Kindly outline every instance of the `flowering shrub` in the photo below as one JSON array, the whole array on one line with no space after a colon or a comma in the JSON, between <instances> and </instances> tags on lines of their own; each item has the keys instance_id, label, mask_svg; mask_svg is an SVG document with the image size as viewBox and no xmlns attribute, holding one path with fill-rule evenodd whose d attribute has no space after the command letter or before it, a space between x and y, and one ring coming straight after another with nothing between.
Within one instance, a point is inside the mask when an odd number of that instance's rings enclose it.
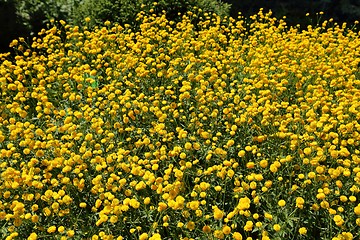
<instances>
[{"instance_id":1,"label":"flowering shrub","mask_svg":"<svg viewBox=\"0 0 360 240\"><path fill-rule=\"evenodd\" d=\"M179 23L168 21L164 16L138 14L142 30L133 33L130 28L106 22L106 26L91 31L61 22L59 26L40 32L40 37L29 47L21 39L11 42L19 53L13 61L4 55L0 67L1 100L0 143L0 218L1 234L9 239L272 239L359 239L360 213L359 191L360 175L359 143L360 139L360 110L359 33L328 21L302 31L259 11L248 23L244 18L233 19L207 15L197 26L192 25L197 13L188 12Z\"/></svg>"}]
</instances>

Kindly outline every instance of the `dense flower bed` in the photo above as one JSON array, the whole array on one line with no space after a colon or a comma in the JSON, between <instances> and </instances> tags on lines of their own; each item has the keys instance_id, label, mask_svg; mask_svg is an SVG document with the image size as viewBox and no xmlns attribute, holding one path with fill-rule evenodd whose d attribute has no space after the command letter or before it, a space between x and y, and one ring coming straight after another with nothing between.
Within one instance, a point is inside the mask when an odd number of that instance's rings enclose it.
<instances>
[{"instance_id":1,"label":"dense flower bed","mask_svg":"<svg viewBox=\"0 0 360 240\"><path fill-rule=\"evenodd\" d=\"M199 17L190 12L178 23L167 21L165 17L140 14L141 30L134 33L129 27L108 23L92 31L61 22L58 26L41 32L39 38L30 47L21 39L11 42L18 52L14 60L3 56L0 71L1 102L0 107L0 234L8 239L287 239L359 239L360 213L359 193L360 187L360 101L360 44L359 33L345 26L339 26L329 21L303 31L260 12L249 20L224 18L206 14L199 24L192 24Z\"/></svg>"}]
</instances>

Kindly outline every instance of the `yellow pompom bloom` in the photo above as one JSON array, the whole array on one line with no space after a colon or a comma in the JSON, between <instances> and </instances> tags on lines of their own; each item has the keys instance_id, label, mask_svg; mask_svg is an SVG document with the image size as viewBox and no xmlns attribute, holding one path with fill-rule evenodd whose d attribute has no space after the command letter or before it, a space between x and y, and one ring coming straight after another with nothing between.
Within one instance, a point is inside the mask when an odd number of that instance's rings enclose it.
<instances>
[{"instance_id":1,"label":"yellow pompom bloom","mask_svg":"<svg viewBox=\"0 0 360 240\"><path fill-rule=\"evenodd\" d=\"M214 233L214 237L218 239L224 239L224 235L222 231L220 230L215 230Z\"/></svg>"},{"instance_id":2,"label":"yellow pompom bloom","mask_svg":"<svg viewBox=\"0 0 360 240\"><path fill-rule=\"evenodd\" d=\"M273 229L277 232L281 230L281 226L279 224L275 224L273 227Z\"/></svg>"},{"instance_id":3,"label":"yellow pompom bloom","mask_svg":"<svg viewBox=\"0 0 360 240\"><path fill-rule=\"evenodd\" d=\"M354 209L354 213L357 215L360 215L360 204L358 204Z\"/></svg>"},{"instance_id":4,"label":"yellow pompom bloom","mask_svg":"<svg viewBox=\"0 0 360 240\"><path fill-rule=\"evenodd\" d=\"M184 147L185 147L186 150L191 150L192 146L193 145L189 142L186 142Z\"/></svg>"},{"instance_id":5,"label":"yellow pompom bloom","mask_svg":"<svg viewBox=\"0 0 360 240\"><path fill-rule=\"evenodd\" d=\"M286 205L286 201L284 200L279 200L278 202L278 206L283 207Z\"/></svg>"},{"instance_id":6,"label":"yellow pompom bloom","mask_svg":"<svg viewBox=\"0 0 360 240\"><path fill-rule=\"evenodd\" d=\"M266 168L268 165L268 161L264 159L265 160L261 160L260 163L259 163L262 168Z\"/></svg>"},{"instance_id":7,"label":"yellow pompom bloom","mask_svg":"<svg viewBox=\"0 0 360 240\"><path fill-rule=\"evenodd\" d=\"M357 218L356 221L355 221L358 226L360 226L360 218Z\"/></svg>"},{"instance_id":8,"label":"yellow pompom bloom","mask_svg":"<svg viewBox=\"0 0 360 240\"><path fill-rule=\"evenodd\" d=\"M151 197L146 197L144 200L144 204L146 205L150 204L151 199L149 198Z\"/></svg>"},{"instance_id":9,"label":"yellow pompom bloom","mask_svg":"<svg viewBox=\"0 0 360 240\"><path fill-rule=\"evenodd\" d=\"M247 197L243 197L245 198L240 198L239 202L237 206L238 209L241 210L246 210L250 208L250 204L251 200Z\"/></svg>"},{"instance_id":10,"label":"yellow pompom bloom","mask_svg":"<svg viewBox=\"0 0 360 240\"><path fill-rule=\"evenodd\" d=\"M243 239L242 235L238 232L234 232L232 235L232 237L236 240L243 240Z\"/></svg>"},{"instance_id":11,"label":"yellow pompom bloom","mask_svg":"<svg viewBox=\"0 0 360 240\"><path fill-rule=\"evenodd\" d=\"M197 210L200 204L200 202L198 201L191 201L189 204L189 208L193 210Z\"/></svg>"},{"instance_id":12,"label":"yellow pompom bloom","mask_svg":"<svg viewBox=\"0 0 360 240\"><path fill-rule=\"evenodd\" d=\"M27 239L28 240L37 240L37 234L35 233L31 233Z\"/></svg>"},{"instance_id":13,"label":"yellow pompom bloom","mask_svg":"<svg viewBox=\"0 0 360 240\"><path fill-rule=\"evenodd\" d=\"M310 155L312 151L311 148L308 147L303 150L305 155Z\"/></svg>"},{"instance_id":14,"label":"yellow pompom bloom","mask_svg":"<svg viewBox=\"0 0 360 240\"><path fill-rule=\"evenodd\" d=\"M235 142L233 142L235 141L231 139L230 141L229 139L226 145L229 147L233 146Z\"/></svg>"},{"instance_id":15,"label":"yellow pompom bloom","mask_svg":"<svg viewBox=\"0 0 360 240\"><path fill-rule=\"evenodd\" d=\"M270 165L270 170L272 173L276 173L278 170L278 168L273 164Z\"/></svg>"},{"instance_id":16,"label":"yellow pompom bloom","mask_svg":"<svg viewBox=\"0 0 360 240\"><path fill-rule=\"evenodd\" d=\"M163 211L167 208L167 204L163 202L160 202L158 205L158 210L159 212Z\"/></svg>"},{"instance_id":17,"label":"yellow pompom bloom","mask_svg":"<svg viewBox=\"0 0 360 240\"><path fill-rule=\"evenodd\" d=\"M195 223L193 221L189 221L186 225L186 228L190 230L191 231L195 229Z\"/></svg>"},{"instance_id":18,"label":"yellow pompom bloom","mask_svg":"<svg viewBox=\"0 0 360 240\"><path fill-rule=\"evenodd\" d=\"M50 226L47 230L48 233L54 233L56 230L56 226Z\"/></svg>"},{"instance_id":19,"label":"yellow pompom bloom","mask_svg":"<svg viewBox=\"0 0 360 240\"><path fill-rule=\"evenodd\" d=\"M350 196L349 199L351 202L356 202L357 198L354 196ZM360 205L357 206L360 207ZM358 215L358 214L357 213L357 215Z\"/></svg>"},{"instance_id":20,"label":"yellow pompom bloom","mask_svg":"<svg viewBox=\"0 0 360 240\"><path fill-rule=\"evenodd\" d=\"M301 227L299 230L299 234L304 235L307 233L307 229L305 227Z\"/></svg>"},{"instance_id":21,"label":"yellow pompom bloom","mask_svg":"<svg viewBox=\"0 0 360 240\"><path fill-rule=\"evenodd\" d=\"M224 214L223 211L222 211L218 208L217 207L215 208L213 213L214 217L215 220L219 220L223 218Z\"/></svg>"},{"instance_id":22,"label":"yellow pompom bloom","mask_svg":"<svg viewBox=\"0 0 360 240\"><path fill-rule=\"evenodd\" d=\"M296 205L298 206L299 205L303 205L305 202L305 200L301 197L297 197L296 200Z\"/></svg>"},{"instance_id":23,"label":"yellow pompom bloom","mask_svg":"<svg viewBox=\"0 0 360 240\"><path fill-rule=\"evenodd\" d=\"M63 233L65 231L65 227L63 226L59 226L58 228L58 232L61 233Z\"/></svg>"},{"instance_id":24,"label":"yellow pompom bloom","mask_svg":"<svg viewBox=\"0 0 360 240\"><path fill-rule=\"evenodd\" d=\"M226 225L222 227L224 228L222 230L225 235L229 235L231 232L231 227L230 227Z\"/></svg>"},{"instance_id":25,"label":"yellow pompom bloom","mask_svg":"<svg viewBox=\"0 0 360 240\"><path fill-rule=\"evenodd\" d=\"M321 199L319 200L325 199L326 195L322 192L320 194L319 192L316 196L316 198Z\"/></svg>"},{"instance_id":26,"label":"yellow pompom bloom","mask_svg":"<svg viewBox=\"0 0 360 240\"><path fill-rule=\"evenodd\" d=\"M244 157L246 152L244 150L240 150L238 153L239 158L240 157Z\"/></svg>"},{"instance_id":27,"label":"yellow pompom bloom","mask_svg":"<svg viewBox=\"0 0 360 240\"><path fill-rule=\"evenodd\" d=\"M338 226L342 226L344 222L343 218L339 215L336 215L333 217L333 221L334 220L336 225Z\"/></svg>"},{"instance_id":28,"label":"yellow pompom bloom","mask_svg":"<svg viewBox=\"0 0 360 240\"><path fill-rule=\"evenodd\" d=\"M149 240L161 240L162 239L160 234L156 233L150 237Z\"/></svg>"},{"instance_id":29,"label":"yellow pompom bloom","mask_svg":"<svg viewBox=\"0 0 360 240\"><path fill-rule=\"evenodd\" d=\"M211 231L211 227L207 225L205 225L202 229L202 231L206 233L210 233Z\"/></svg>"},{"instance_id":30,"label":"yellow pompom bloom","mask_svg":"<svg viewBox=\"0 0 360 240\"><path fill-rule=\"evenodd\" d=\"M244 227L244 230L247 231L252 231L253 227L253 225L254 225L252 221L247 221Z\"/></svg>"},{"instance_id":31,"label":"yellow pompom bloom","mask_svg":"<svg viewBox=\"0 0 360 240\"><path fill-rule=\"evenodd\" d=\"M140 202L139 202L135 199L131 199L130 202L130 206L136 209L138 209L140 206Z\"/></svg>"},{"instance_id":32,"label":"yellow pompom bloom","mask_svg":"<svg viewBox=\"0 0 360 240\"><path fill-rule=\"evenodd\" d=\"M75 235L75 231L73 230L67 230L67 236L69 237L73 237Z\"/></svg>"},{"instance_id":33,"label":"yellow pompom bloom","mask_svg":"<svg viewBox=\"0 0 360 240\"><path fill-rule=\"evenodd\" d=\"M143 233L139 236L139 240L147 240L148 238L148 234L147 233Z\"/></svg>"}]
</instances>

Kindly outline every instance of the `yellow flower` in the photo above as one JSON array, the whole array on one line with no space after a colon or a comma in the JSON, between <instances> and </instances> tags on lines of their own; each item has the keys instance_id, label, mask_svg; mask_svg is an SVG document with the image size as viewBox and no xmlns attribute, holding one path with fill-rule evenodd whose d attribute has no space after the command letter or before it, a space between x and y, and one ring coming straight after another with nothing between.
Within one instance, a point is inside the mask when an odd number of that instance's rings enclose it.
<instances>
[{"instance_id":1,"label":"yellow flower","mask_svg":"<svg viewBox=\"0 0 360 240\"><path fill-rule=\"evenodd\" d=\"M30 225L38 225L42 218L76 219L78 210L87 208L87 193L91 193L95 201L90 208L99 219L95 224L105 229L113 223L120 222L138 237L158 239L155 223L151 233L143 234L131 219L141 218L141 211L132 211L144 207L155 220L160 213L167 231L171 231L172 222L166 216L175 210L185 220L185 232L207 224L197 238L243 238L240 233L231 231L240 228L250 236L255 226L260 229L259 238L269 239L268 234L263 228L274 218L265 212L274 210L264 208L264 223L258 213L250 211L250 203L258 207L274 192L289 193L278 198L278 206L299 209L310 207L311 211L329 215L335 219L329 230L344 228L346 211L356 216L347 219L346 226L353 230L360 222L360 207L358 203L360 172L360 152L356 147L358 140L359 91L358 66L358 33L339 25L328 27L330 20L301 32L297 27L287 28L284 19L277 20L262 11L250 18L252 24L247 27L245 19L225 18L195 9L181 16L181 22L167 21L166 15L138 14L141 33L132 31L130 26L105 21L106 27L72 26L60 20L67 42L61 41L60 28L54 27L42 30L29 48L22 37L10 43L21 55L0 54L0 86L2 93L0 108L0 154L1 190L0 219L12 222L8 230L11 239L20 230L16 228L28 220ZM67 231L60 225L54 225L59 239L75 236L75 232ZM238 201L234 208L221 201L218 194L233 195ZM123 238L106 234L101 228L92 238L97 239ZM199 14L204 18L198 27L201 31L195 32L192 20ZM280 176L284 170L293 172L295 184ZM51 223L38 228L36 233L51 231ZM238 226L236 218L242 216L252 220ZM350 233L340 232L336 239L351 239ZM211 218L222 223L220 228L212 228ZM331 166L323 162L327 154L335 164ZM311 193L319 201L308 206ZM210 204L225 207L227 215L220 208L209 209ZM251 74L240 79L237 75L243 70ZM26 239L32 231L18 233ZM309 226L295 230L301 235ZM310 194L295 195L305 189ZM292 152L299 152L299 158L292 157ZM84 15L85 24L93 20ZM295 204L285 203L295 197ZM274 149L276 142L284 142ZM126 196L117 200L120 193ZM213 204L214 197L220 201ZM30 187L31 194L25 192Z\"/></svg>"},{"instance_id":2,"label":"yellow flower","mask_svg":"<svg viewBox=\"0 0 360 240\"><path fill-rule=\"evenodd\" d=\"M114 215L112 216L111 216L109 221L111 222L109 223L114 223L118 222L118 217Z\"/></svg>"},{"instance_id":3,"label":"yellow flower","mask_svg":"<svg viewBox=\"0 0 360 240\"><path fill-rule=\"evenodd\" d=\"M180 154L180 159L185 159L186 158L186 154L183 152L181 153Z\"/></svg>"},{"instance_id":4,"label":"yellow flower","mask_svg":"<svg viewBox=\"0 0 360 240\"><path fill-rule=\"evenodd\" d=\"M232 229L230 228L232 227L230 227L226 225L225 226L224 225L222 230L225 235L229 235L230 234Z\"/></svg>"},{"instance_id":5,"label":"yellow flower","mask_svg":"<svg viewBox=\"0 0 360 240\"><path fill-rule=\"evenodd\" d=\"M200 204L200 202L198 201L192 201L189 203L189 207L193 210L197 210Z\"/></svg>"},{"instance_id":6,"label":"yellow flower","mask_svg":"<svg viewBox=\"0 0 360 240\"><path fill-rule=\"evenodd\" d=\"M73 230L67 230L67 236L69 237L73 237L75 235L75 231Z\"/></svg>"},{"instance_id":7,"label":"yellow flower","mask_svg":"<svg viewBox=\"0 0 360 240\"><path fill-rule=\"evenodd\" d=\"M326 195L322 192L321 192L317 194L316 197L317 198L321 200L325 199L326 197Z\"/></svg>"},{"instance_id":8,"label":"yellow flower","mask_svg":"<svg viewBox=\"0 0 360 240\"><path fill-rule=\"evenodd\" d=\"M211 231L211 227L207 225L205 225L204 227L203 225L202 231L206 233L210 233Z\"/></svg>"},{"instance_id":9,"label":"yellow flower","mask_svg":"<svg viewBox=\"0 0 360 240\"><path fill-rule=\"evenodd\" d=\"M148 238L148 234L147 233L143 233L139 236L139 240L147 240Z\"/></svg>"},{"instance_id":10,"label":"yellow flower","mask_svg":"<svg viewBox=\"0 0 360 240\"><path fill-rule=\"evenodd\" d=\"M275 164L271 164L270 166L270 170L272 173L276 173L278 170L278 166L277 168Z\"/></svg>"},{"instance_id":11,"label":"yellow flower","mask_svg":"<svg viewBox=\"0 0 360 240\"><path fill-rule=\"evenodd\" d=\"M54 233L56 230L56 226L50 226L47 230L48 233Z\"/></svg>"},{"instance_id":12,"label":"yellow flower","mask_svg":"<svg viewBox=\"0 0 360 240\"><path fill-rule=\"evenodd\" d=\"M336 215L333 217L333 221L334 220L336 225L338 226L342 226L344 222L343 218L339 215Z\"/></svg>"},{"instance_id":13,"label":"yellow flower","mask_svg":"<svg viewBox=\"0 0 360 240\"><path fill-rule=\"evenodd\" d=\"M279 199L278 204L280 207L284 207L286 204L285 200L280 200Z\"/></svg>"},{"instance_id":14,"label":"yellow flower","mask_svg":"<svg viewBox=\"0 0 360 240\"><path fill-rule=\"evenodd\" d=\"M201 146L198 142L196 142L193 144L193 148L196 150L200 150Z\"/></svg>"},{"instance_id":15,"label":"yellow flower","mask_svg":"<svg viewBox=\"0 0 360 240\"><path fill-rule=\"evenodd\" d=\"M232 237L236 240L243 240L243 239L242 235L238 232L234 232L232 235Z\"/></svg>"},{"instance_id":16,"label":"yellow flower","mask_svg":"<svg viewBox=\"0 0 360 240\"><path fill-rule=\"evenodd\" d=\"M140 203L135 199L131 199L130 202L130 206L134 208L134 209L138 209L140 207Z\"/></svg>"},{"instance_id":17,"label":"yellow flower","mask_svg":"<svg viewBox=\"0 0 360 240\"><path fill-rule=\"evenodd\" d=\"M144 200L144 204L146 205L150 204L151 199L149 198L151 197L146 197Z\"/></svg>"},{"instance_id":18,"label":"yellow flower","mask_svg":"<svg viewBox=\"0 0 360 240\"><path fill-rule=\"evenodd\" d=\"M167 208L167 204L163 202L160 202L158 205L158 210L159 212L163 211Z\"/></svg>"},{"instance_id":19,"label":"yellow flower","mask_svg":"<svg viewBox=\"0 0 360 240\"><path fill-rule=\"evenodd\" d=\"M355 222L356 222L356 225L360 226L360 218L357 218Z\"/></svg>"},{"instance_id":20,"label":"yellow flower","mask_svg":"<svg viewBox=\"0 0 360 240\"><path fill-rule=\"evenodd\" d=\"M229 147L233 146L235 142L233 141L235 140L232 139L228 140L228 141L226 145Z\"/></svg>"},{"instance_id":21,"label":"yellow flower","mask_svg":"<svg viewBox=\"0 0 360 240\"><path fill-rule=\"evenodd\" d=\"M311 148L308 147L303 150L305 155L310 155L312 151Z\"/></svg>"},{"instance_id":22,"label":"yellow flower","mask_svg":"<svg viewBox=\"0 0 360 240\"><path fill-rule=\"evenodd\" d=\"M308 230L304 227L302 227L299 229L299 233L302 235L306 235L307 231Z\"/></svg>"},{"instance_id":23,"label":"yellow flower","mask_svg":"<svg viewBox=\"0 0 360 240\"><path fill-rule=\"evenodd\" d=\"M255 167L255 163L253 162L248 162L246 165L247 168L252 169Z\"/></svg>"},{"instance_id":24,"label":"yellow flower","mask_svg":"<svg viewBox=\"0 0 360 240\"><path fill-rule=\"evenodd\" d=\"M186 225L186 228L190 230L191 231L195 229L195 223L193 221L189 221Z\"/></svg>"},{"instance_id":25,"label":"yellow flower","mask_svg":"<svg viewBox=\"0 0 360 240\"><path fill-rule=\"evenodd\" d=\"M279 224L275 224L273 227L273 229L277 232L281 230L281 226Z\"/></svg>"},{"instance_id":26,"label":"yellow flower","mask_svg":"<svg viewBox=\"0 0 360 240\"><path fill-rule=\"evenodd\" d=\"M218 207L215 207L213 213L214 218L215 220L219 220L223 218L224 214L223 210L222 212Z\"/></svg>"},{"instance_id":27,"label":"yellow flower","mask_svg":"<svg viewBox=\"0 0 360 240\"><path fill-rule=\"evenodd\" d=\"M185 147L186 150L191 150L192 148L192 144L190 142L186 142L184 147Z\"/></svg>"},{"instance_id":28,"label":"yellow flower","mask_svg":"<svg viewBox=\"0 0 360 240\"><path fill-rule=\"evenodd\" d=\"M253 227L253 222L251 221L247 221L244 227L244 230L250 232L248 231L252 231Z\"/></svg>"},{"instance_id":29,"label":"yellow flower","mask_svg":"<svg viewBox=\"0 0 360 240\"><path fill-rule=\"evenodd\" d=\"M273 218L274 217L270 214L266 212L265 211L264 217L267 219L272 220Z\"/></svg>"},{"instance_id":30,"label":"yellow flower","mask_svg":"<svg viewBox=\"0 0 360 240\"><path fill-rule=\"evenodd\" d=\"M251 200L247 197L243 197L245 198L240 198L239 202L237 206L238 209L241 210L246 210L250 208L250 204Z\"/></svg>"},{"instance_id":31,"label":"yellow flower","mask_svg":"<svg viewBox=\"0 0 360 240\"><path fill-rule=\"evenodd\" d=\"M210 184L206 182L201 182L200 185L200 187L202 190L203 191L207 190L210 186Z\"/></svg>"},{"instance_id":32,"label":"yellow flower","mask_svg":"<svg viewBox=\"0 0 360 240\"><path fill-rule=\"evenodd\" d=\"M358 204L354 209L354 213L357 215L360 215L360 204Z\"/></svg>"},{"instance_id":33,"label":"yellow flower","mask_svg":"<svg viewBox=\"0 0 360 240\"><path fill-rule=\"evenodd\" d=\"M244 150L240 150L238 153L239 158L240 157L244 157L246 152Z\"/></svg>"},{"instance_id":34,"label":"yellow flower","mask_svg":"<svg viewBox=\"0 0 360 240\"><path fill-rule=\"evenodd\" d=\"M84 202L82 202L78 205L82 208L86 208L87 204Z\"/></svg>"},{"instance_id":35,"label":"yellow flower","mask_svg":"<svg viewBox=\"0 0 360 240\"><path fill-rule=\"evenodd\" d=\"M160 234L156 233L152 235L149 239L150 240L161 240L162 239Z\"/></svg>"},{"instance_id":36,"label":"yellow flower","mask_svg":"<svg viewBox=\"0 0 360 240\"><path fill-rule=\"evenodd\" d=\"M268 161L264 159L259 162L261 163L259 163L262 168L266 168L268 165Z\"/></svg>"},{"instance_id":37,"label":"yellow flower","mask_svg":"<svg viewBox=\"0 0 360 240\"><path fill-rule=\"evenodd\" d=\"M39 216L35 214L36 215L32 215L31 220L33 223L37 223L39 220Z\"/></svg>"},{"instance_id":38,"label":"yellow flower","mask_svg":"<svg viewBox=\"0 0 360 240\"><path fill-rule=\"evenodd\" d=\"M27 239L28 240L37 240L37 236L38 237L36 233L31 233Z\"/></svg>"},{"instance_id":39,"label":"yellow flower","mask_svg":"<svg viewBox=\"0 0 360 240\"><path fill-rule=\"evenodd\" d=\"M50 209L46 207L46 208L43 209L44 215L46 216L50 216L51 214L51 210Z\"/></svg>"},{"instance_id":40,"label":"yellow flower","mask_svg":"<svg viewBox=\"0 0 360 240\"><path fill-rule=\"evenodd\" d=\"M349 199L351 202L356 202L357 198L354 196L350 196ZM359 208L359 205L358 206Z\"/></svg>"},{"instance_id":41,"label":"yellow flower","mask_svg":"<svg viewBox=\"0 0 360 240\"><path fill-rule=\"evenodd\" d=\"M215 230L213 235L214 235L215 238L220 239L224 239L224 235L222 231L220 230Z\"/></svg>"},{"instance_id":42,"label":"yellow flower","mask_svg":"<svg viewBox=\"0 0 360 240\"><path fill-rule=\"evenodd\" d=\"M308 177L312 179L316 177L316 174L313 172L309 172L308 175Z\"/></svg>"},{"instance_id":43,"label":"yellow flower","mask_svg":"<svg viewBox=\"0 0 360 240\"><path fill-rule=\"evenodd\" d=\"M58 232L61 233L63 233L65 231L65 227L63 226L59 226L58 228Z\"/></svg>"}]
</instances>

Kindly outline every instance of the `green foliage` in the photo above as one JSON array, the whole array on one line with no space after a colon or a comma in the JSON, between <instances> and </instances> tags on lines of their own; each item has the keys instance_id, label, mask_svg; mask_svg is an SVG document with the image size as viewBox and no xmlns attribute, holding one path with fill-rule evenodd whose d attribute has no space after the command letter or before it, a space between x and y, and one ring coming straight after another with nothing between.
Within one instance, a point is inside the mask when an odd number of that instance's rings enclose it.
<instances>
[{"instance_id":1,"label":"green foliage","mask_svg":"<svg viewBox=\"0 0 360 240\"><path fill-rule=\"evenodd\" d=\"M104 21L108 20L112 22L118 22L122 23L124 22L128 22L132 20L136 14L135 12L139 10L141 5L140 1L115 0L98 0L100 1L92 0L84 0L84 3L76 9L73 14L75 24L81 24L84 20L85 17L90 17L91 19L90 25L102 25Z\"/></svg>"},{"instance_id":2,"label":"green foliage","mask_svg":"<svg viewBox=\"0 0 360 240\"><path fill-rule=\"evenodd\" d=\"M8 46L11 41L19 37L25 37L28 41L30 37L35 35L43 29L47 27L52 19L57 20L64 20L68 23L81 26L85 23L85 18L89 16L91 20L88 26L101 26L106 21L117 22L123 25L128 24L135 30L138 26L136 19L137 13L142 11L148 12L152 9L152 13L160 14L165 9L168 20L182 20L178 13L185 13L192 10L196 7L208 12L213 12L220 16L229 15L231 5L223 3L219 0L161 0L156 2L155 0L138 0L134 1L122 0L24 0L20 1L14 0L0 0L0 21L8 23L1 26L0 29L3 36L0 41L0 52L5 52L9 51Z\"/></svg>"},{"instance_id":3,"label":"green foliage","mask_svg":"<svg viewBox=\"0 0 360 240\"><path fill-rule=\"evenodd\" d=\"M37 33L41 28L45 27L48 22L52 19L61 20L59 19L68 20L72 21L72 16L74 11L80 6L83 1L84 0L26 0L24 1L17 1L17 12L24 25L33 33L31 34Z\"/></svg>"},{"instance_id":4,"label":"green foliage","mask_svg":"<svg viewBox=\"0 0 360 240\"><path fill-rule=\"evenodd\" d=\"M205 11L215 12L218 16L224 16L229 15L231 7L231 4L226 3L218 1L199 0L197 3L200 8Z\"/></svg>"},{"instance_id":5,"label":"green foliage","mask_svg":"<svg viewBox=\"0 0 360 240\"><path fill-rule=\"evenodd\" d=\"M198 1L192 0L162 0L158 1L152 0L140 0L136 1L118 0L84 0L83 4L77 8L73 14L75 23L79 24L83 22L84 17L91 17L91 25L101 25L104 21L108 20L112 22L117 22L123 24L129 24L136 27L136 14L142 11L149 12L152 8L155 13L160 13L165 10L167 14L167 18L170 20L178 20L178 13L184 13L197 7L209 12L215 12L217 15L222 16L229 15L231 5L223 3L217 0L202 0Z\"/></svg>"},{"instance_id":6,"label":"green foliage","mask_svg":"<svg viewBox=\"0 0 360 240\"><path fill-rule=\"evenodd\" d=\"M16 1L16 6L18 18L29 31L33 34L39 31L49 23L51 19L60 20L64 20L70 23L81 25L84 21L85 16L91 18L90 25L101 25L107 20L124 24L135 24L136 14L142 11L148 11L156 5L155 13L159 13L164 10L166 10L170 19L174 19L178 16L178 12L184 13L196 6L206 11L214 12L221 16L228 15L230 10L230 4L225 4L217 0L203 0L199 1L191 0L172 0L168 1L162 0L158 2L154 0L139 0L135 1L121 0L27 0L23 1Z\"/></svg>"}]
</instances>

